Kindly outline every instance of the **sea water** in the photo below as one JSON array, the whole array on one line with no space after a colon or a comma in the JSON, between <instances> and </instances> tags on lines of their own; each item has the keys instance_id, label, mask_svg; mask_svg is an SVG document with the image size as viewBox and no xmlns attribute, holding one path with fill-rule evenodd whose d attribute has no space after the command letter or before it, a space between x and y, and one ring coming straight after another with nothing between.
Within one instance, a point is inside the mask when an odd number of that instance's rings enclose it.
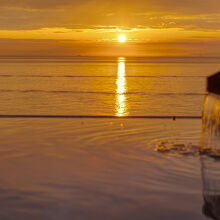
<instances>
[{"instance_id":1,"label":"sea water","mask_svg":"<svg viewBox=\"0 0 220 220\"><path fill-rule=\"evenodd\" d=\"M195 155L184 155L176 153L161 153L155 150L158 143L162 142L172 144L200 146L200 142L202 127L202 119L152 119L128 118L124 116L201 116L206 93L205 84L207 76L217 71L219 67L218 62L214 60L151 60L144 58L79 58L39 59L0 59L0 101L1 105L0 112L4 117L0 119L0 162L0 219L46 219L144 219L207 219L202 211L203 203L203 184L202 179L200 157ZM114 116L119 118L70 118L66 119L44 118L7 118L6 115L37 115Z\"/></svg>"},{"instance_id":2,"label":"sea water","mask_svg":"<svg viewBox=\"0 0 220 220\"><path fill-rule=\"evenodd\" d=\"M201 115L205 92L205 80L207 76L217 71L219 66L217 62L207 62L199 63L199 61L191 60L175 62L175 60L167 61L150 62L146 59L121 58L103 58L41 59L0 59L0 75L1 83L0 87L1 97L1 114L47 114L100 115L189 115Z\"/></svg>"}]
</instances>

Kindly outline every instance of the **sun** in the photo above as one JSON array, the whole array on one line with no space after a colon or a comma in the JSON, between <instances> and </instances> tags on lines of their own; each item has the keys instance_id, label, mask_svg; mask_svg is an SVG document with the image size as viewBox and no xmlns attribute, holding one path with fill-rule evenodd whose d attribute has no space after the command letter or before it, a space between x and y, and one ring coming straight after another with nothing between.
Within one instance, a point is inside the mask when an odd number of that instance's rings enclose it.
<instances>
[{"instance_id":1,"label":"sun","mask_svg":"<svg viewBox=\"0 0 220 220\"><path fill-rule=\"evenodd\" d=\"M119 34L118 37L118 42L123 43L125 43L127 40L127 38L125 34Z\"/></svg>"}]
</instances>

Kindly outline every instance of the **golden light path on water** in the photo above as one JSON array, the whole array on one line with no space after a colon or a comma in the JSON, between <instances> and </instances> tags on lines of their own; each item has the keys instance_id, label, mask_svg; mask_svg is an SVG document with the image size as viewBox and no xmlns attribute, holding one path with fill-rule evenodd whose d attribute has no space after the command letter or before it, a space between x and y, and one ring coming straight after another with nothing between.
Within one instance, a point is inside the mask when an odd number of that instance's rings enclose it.
<instances>
[{"instance_id":1,"label":"golden light path on water","mask_svg":"<svg viewBox=\"0 0 220 220\"><path fill-rule=\"evenodd\" d=\"M125 116L128 114L127 111L126 94L125 94L127 90L126 82L125 71L125 59L124 57L120 57L119 59L118 57L118 66L117 79L116 83L117 87L116 94L117 95L116 100L116 116Z\"/></svg>"}]
</instances>

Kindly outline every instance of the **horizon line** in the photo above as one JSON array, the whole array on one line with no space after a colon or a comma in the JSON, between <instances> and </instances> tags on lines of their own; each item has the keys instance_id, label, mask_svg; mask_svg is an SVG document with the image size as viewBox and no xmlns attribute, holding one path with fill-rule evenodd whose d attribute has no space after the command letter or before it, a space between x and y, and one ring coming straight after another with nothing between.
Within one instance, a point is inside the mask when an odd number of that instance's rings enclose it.
<instances>
[{"instance_id":1,"label":"horizon line","mask_svg":"<svg viewBox=\"0 0 220 220\"><path fill-rule=\"evenodd\" d=\"M23 56L17 55L9 55L3 56L5 55L0 55L0 59L9 58L24 58L28 59L37 58L58 58L118 58L122 57L127 58L140 58L157 59L195 59L220 59L220 56L130 56L120 55L116 56L106 55L83 55L59 56L60 55L54 56L43 56L27 55Z\"/></svg>"}]
</instances>

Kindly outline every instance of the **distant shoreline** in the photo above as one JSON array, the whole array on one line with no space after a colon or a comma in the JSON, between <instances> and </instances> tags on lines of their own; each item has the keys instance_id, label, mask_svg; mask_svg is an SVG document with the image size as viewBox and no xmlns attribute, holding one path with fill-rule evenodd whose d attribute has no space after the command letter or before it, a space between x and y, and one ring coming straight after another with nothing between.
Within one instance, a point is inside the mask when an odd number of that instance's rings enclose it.
<instances>
[{"instance_id":1,"label":"distant shoreline","mask_svg":"<svg viewBox=\"0 0 220 220\"><path fill-rule=\"evenodd\" d=\"M34 62L65 62L69 63L73 62L74 63L81 62L94 63L92 62L105 63L113 63L118 62L119 57L103 56L0 56L0 62L17 62L22 62L22 60L28 60ZM127 63L202 63L220 63L220 57L139 57L135 56L137 57L125 57Z\"/></svg>"}]
</instances>

